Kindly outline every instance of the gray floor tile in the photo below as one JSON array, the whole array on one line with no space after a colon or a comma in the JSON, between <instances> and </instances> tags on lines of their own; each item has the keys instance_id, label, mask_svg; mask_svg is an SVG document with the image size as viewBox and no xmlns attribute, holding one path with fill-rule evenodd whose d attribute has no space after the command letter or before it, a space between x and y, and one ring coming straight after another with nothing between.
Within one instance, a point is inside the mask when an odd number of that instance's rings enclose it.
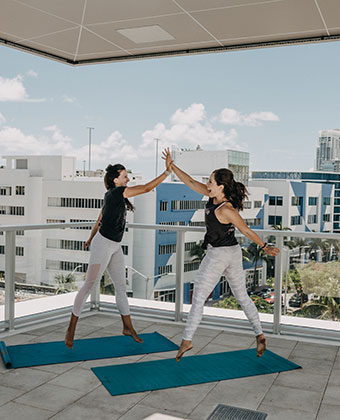
<instances>
[{"instance_id":1,"label":"gray floor tile","mask_svg":"<svg viewBox=\"0 0 340 420\"><path fill-rule=\"evenodd\" d=\"M121 417L121 413L115 411L114 405L110 409L94 404L90 407L86 407L80 403L78 404L76 403L66 408L60 412L50 418L50 420L79 420L77 419L86 420L115 420Z\"/></svg>"},{"instance_id":2,"label":"gray floor tile","mask_svg":"<svg viewBox=\"0 0 340 420\"><path fill-rule=\"evenodd\" d=\"M156 331L157 332L161 334L170 339L176 335L182 333L183 329L182 327L178 326L174 326L162 324L154 324L150 326L140 331L140 332L145 333L151 333Z\"/></svg>"},{"instance_id":3,"label":"gray floor tile","mask_svg":"<svg viewBox=\"0 0 340 420\"><path fill-rule=\"evenodd\" d=\"M277 378L275 381L275 385L284 386L292 388L302 389L308 391L323 392L327 383L329 377L328 374L314 374L307 371L303 369L298 369L291 371L283 372L279 373Z\"/></svg>"},{"instance_id":4,"label":"gray floor tile","mask_svg":"<svg viewBox=\"0 0 340 420\"><path fill-rule=\"evenodd\" d=\"M32 340L32 339L37 337L39 335L24 333L20 333L22 334L19 334L2 338L0 340L5 342L6 346L8 346L26 344Z\"/></svg>"},{"instance_id":5,"label":"gray floor tile","mask_svg":"<svg viewBox=\"0 0 340 420\"><path fill-rule=\"evenodd\" d=\"M26 392L22 389L13 388L6 386L1 382L0 389L0 406L4 405L5 404ZM0 415L2 410L0 407Z\"/></svg>"},{"instance_id":6,"label":"gray floor tile","mask_svg":"<svg viewBox=\"0 0 340 420\"><path fill-rule=\"evenodd\" d=\"M267 344L267 349L277 354L282 357L287 358L291 355L291 349L286 347L281 347L272 345L268 346Z\"/></svg>"},{"instance_id":7,"label":"gray floor tile","mask_svg":"<svg viewBox=\"0 0 340 420\"><path fill-rule=\"evenodd\" d=\"M292 356L290 354L289 359L289 360L297 364L303 368L303 369L307 370L311 373L316 374L330 374L331 371L333 366L333 362L329 360L319 360L308 358Z\"/></svg>"},{"instance_id":8,"label":"gray floor tile","mask_svg":"<svg viewBox=\"0 0 340 420\"><path fill-rule=\"evenodd\" d=\"M309 343L301 343L301 342L297 344L292 353L292 357L298 357L309 358L319 360L327 360L334 361L337 353L337 347L333 346L318 345Z\"/></svg>"},{"instance_id":9,"label":"gray floor tile","mask_svg":"<svg viewBox=\"0 0 340 420\"><path fill-rule=\"evenodd\" d=\"M255 345L255 337L250 335L249 336L243 335L238 335L230 333L224 333L220 334L211 341L212 344L215 344L228 346L228 348L242 349L246 349L250 347L254 347Z\"/></svg>"},{"instance_id":10,"label":"gray floor tile","mask_svg":"<svg viewBox=\"0 0 340 420\"><path fill-rule=\"evenodd\" d=\"M275 407L288 408L309 412L315 415L318 408L321 400L322 394L318 392L312 391L307 391L300 389L293 388L280 386L274 384L270 389L263 400L263 404L277 406Z\"/></svg>"},{"instance_id":11,"label":"gray floor tile","mask_svg":"<svg viewBox=\"0 0 340 420\"><path fill-rule=\"evenodd\" d=\"M47 372L30 368L23 368L19 369L11 369L5 374L1 377L1 385L24 390L28 391L42 384L47 382L55 377L56 375L55 373Z\"/></svg>"},{"instance_id":12,"label":"gray floor tile","mask_svg":"<svg viewBox=\"0 0 340 420\"><path fill-rule=\"evenodd\" d=\"M223 332L222 330L207 327L201 326L203 327L198 327L195 333L196 336L205 336L214 338ZM183 329L184 331L184 326Z\"/></svg>"},{"instance_id":13,"label":"gray floor tile","mask_svg":"<svg viewBox=\"0 0 340 420\"><path fill-rule=\"evenodd\" d=\"M105 359L89 360L81 363L81 368L89 370L93 367L104 366L108 366L112 365L130 363L134 363L138 361L141 356L142 355L135 355L133 356L121 357L109 358Z\"/></svg>"},{"instance_id":14,"label":"gray floor tile","mask_svg":"<svg viewBox=\"0 0 340 420\"><path fill-rule=\"evenodd\" d=\"M172 410L176 407L181 414L189 414L199 403L215 385L217 383L209 383L205 384L201 384L192 386L174 388L150 392L150 394L143 399L143 405L161 409Z\"/></svg>"},{"instance_id":15,"label":"gray floor tile","mask_svg":"<svg viewBox=\"0 0 340 420\"><path fill-rule=\"evenodd\" d=\"M339 405L333 405L325 404L323 403L320 408L318 415L315 420L339 420L340 414Z\"/></svg>"},{"instance_id":16,"label":"gray floor tile","mask_svg":"<svg viewBox=\"0 0 340 420\"><path fill-rule=\"evenodd\" d=\"M94 375L92 371L80 367L76 367L64 373L49 381L48 384L57 385L65 387L86 393L92 390L97 387L101 384L96 375Z\"/></svg>"},{"instance_id":17,"label":"gray floor tile","mask_svg":"<svg viewBox=\"0 0 340 420\"><path fill-rule=\"evenodd\" d=\"M274 337L270 335L267 335L266 338L268 347L272 346L276 346L278 347L292 349L296 346L297 342L298 341L292 340L290 340L282 338Z\"/></svg>"},{"instance_id":18,"label":"gray floor tile","mask_svg":"<svg viewBox=\"0 0 340 420\"><path fill-rule=\"evenodd\" d=\"M76 390L72 390L68 388L49 384L45 384L31 391L16 399L15 402L30 405L39 408L52 411L57 412L64 408L73 403L84 395L83 392Z\"/></svg>"},{"instance_id":19,"label":"gray floor tile","mask_svg":"<svg viewBox=\"0 0 340 420\"><path fill-rule=\"evenodd\" d=\"M322 402L325 404L333 405L337 405L339 410L339 419L340 417L340 386L338 386L328 385Z\"/></svg>"},{"instance_id":20,"label":"gray floor tile","mask_svg":"<svg viewBox=\"0 0 340 420\"><path fill-rule=\"evenodd\" d=\"M94 406L101 407L106 411L109 412L113 409L117 412L123 414L132 407L142 401L150 392L145 392L129 394L118 396L111 396L104 386L101 385L86 395L75 403L75 405L79 405L86 408Z\"/></svg>"},{"instance_id":21,"label":"gray floor tile","mask_svg":"<svg viewBox=\"0 0 340 420\"><path fill-rule=\"evenodd\" d=\"M333 368L331 375L329 379L329 385L338 386L340 386L340 369L336 368Z\"/></svg>"},{"instance_id":22,"label":"gray floor tile","mask_svg":"<svg viewBox=\"0 0 340 420\"><path fill-rule=\"evenodd\" d=\"M46 420L50 418L53 413L49 411L30 406L17 403L9 402L1 407L0 411L2 419L7 420Z\"/></svg>"},{"instance_id":23,"label":"gray floor tile","mask_svg":"<svg viewBox=\"0 0 340 420\"><path fill-rule=\"evenodd\" d=\"M315 414L313 413L303 411L295 409L292 409L288 407L282 408L271 405L262 404L258 407L258 411L264 412L268 414L267 420L315 420ZM328 420L327 418L319 419L320 420Z\"/></svg>"}]
</instances>

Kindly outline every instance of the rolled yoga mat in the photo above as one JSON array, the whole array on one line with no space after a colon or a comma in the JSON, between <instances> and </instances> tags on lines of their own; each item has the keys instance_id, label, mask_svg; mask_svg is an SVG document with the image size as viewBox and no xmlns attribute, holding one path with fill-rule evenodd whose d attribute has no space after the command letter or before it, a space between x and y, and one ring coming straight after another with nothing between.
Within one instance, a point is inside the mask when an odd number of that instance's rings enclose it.
<instances>
[{"instance_id":1,"label":"rolled yoga mat","mask_svg":"<svg viewBox=\"0 0 340 420\"><path fill-rule=\"evenodd\" d=\"M247 349L245 350L235 351L212 354L183 357L180 362L176 362L175 358L154 361L95 367L91 369L107 389L111 395L118 395L185 386L257 375L267 374L301 368L300 366L268 350L264 354L260 359L256 355L256 349Z\"/></svg>"},{"instance_id":2,"label":"rolled yoga mat","mask_svg":"<svg viewBox=\"0 0 340 420\"><path fill-rule=\"evenodd\" d=\"M153 353L177 350L178 346L165 337L155 331L154 333L139 334L145 343L137 343L129 336L115 336L74 340L74 349L68 349L63 341L50 342L8 346L2 341L0 343L0 350L4 363L7 368L15 368L82 361L135 355Z\"/></svg>"}]
</instances>

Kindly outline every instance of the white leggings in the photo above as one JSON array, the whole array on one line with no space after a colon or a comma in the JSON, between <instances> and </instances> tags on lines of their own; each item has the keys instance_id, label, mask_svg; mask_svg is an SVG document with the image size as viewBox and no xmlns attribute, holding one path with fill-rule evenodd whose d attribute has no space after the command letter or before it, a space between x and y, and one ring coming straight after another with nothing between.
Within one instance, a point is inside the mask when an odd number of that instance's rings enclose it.
<instances>
[{"instance_id":1,"label":"white leggings","mask_svg":"<svg viewBox=\"0 0 340 420\"><path fill-rule=\"evenodd\" d=\"M262 334L262 330L258 312L256 306L247 293L245 285L245 280L242 262L242 252L239 245L224 247L214 247L208 245L207 253L201 263L194 282L194 287L192 305L186 324L183 339L192 341L195 332L202 318L204 303L218 282L221 276L224 275L229 283L232 293L241 306L252 326L256 335Z\"/></svg>"},{"instance_id":2,"label":"white leggings","mask_svg":"<svg viewBox=\"0 0 340 420\"><path fill-rule=\"evenodd\" d=\"M95 284L100 280L105 269L108 271L115 288L116 304L121 315L129 315L130 313L129 306L126 294L125 267L124 260L124 256L119 242L115 242L104 237L98 232L97 232L91 243L90 257L85 282L76 296L72 312L75 316L79 317L87 298Z\"/></svg>"}]
</instances>

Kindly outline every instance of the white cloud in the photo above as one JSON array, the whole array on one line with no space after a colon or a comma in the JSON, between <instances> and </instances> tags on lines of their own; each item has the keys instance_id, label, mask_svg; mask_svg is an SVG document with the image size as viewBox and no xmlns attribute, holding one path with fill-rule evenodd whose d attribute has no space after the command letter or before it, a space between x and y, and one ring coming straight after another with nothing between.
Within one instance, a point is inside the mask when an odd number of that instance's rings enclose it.
<instances>
[{"instance_id":1,"label":"white cloud","mask_svg":"<svg viewBox=\"0 0 340 420\"><path fill-rule=\"evenodd\" d=\"M31 69L30 69L26 74L31 77L38 77L38 73Z\"/></svg>"},{"instance_id":2,"label":"white cloud","mask_svg":"<svg viewBox=\"0 0 340 420\"><path fill-rule=\"evenodd\" d=\"M180 124L193 125L201 121L205 118L205 112L204 105L195 103L183 111L180 107L172 116L171 119L171 123L175 125Z\"/></svg>"},{"instance_id":3,"label":"white cloud","mask_svg":"<svg viewBox=\"0 0 340 420\"><path fill-rule=\"evenodd\" d=\"M6 120L2 113L0 111L0 125L6 122Z\"/></svg>"},{"instance_id":4,"label":"white cloud","mask_svg":"<svg viewBox=\"0 0 340 420\"><path fill-rule=\"evenodd\" d=\"M10 102L8 101L17 102L41 102L46 100L44 99L33 99L29 98L28 93L27 95L26 89L23 83L23 77L20 75L18 75L12 79L0 77L0 102Z\"/></svg>"},{"instance_id":5,"label":"white cloud","mask_svg":"<svg viewBox=\"0 0 340 420\"><path fill-rule=\"evenodd\" d=\"M217 118L218 121L224 124L229 125L252 126L258 126L263 125L263 122L274 121L279 121L279 117L272 112L255 112L248 114L242 114L238 111L234 109L228 108L224 108L221 112Z\"/></svg>"},{"instance_id":6,"label":"white cloud","mask_svg":"<svg viewBox=\"0 0 340 420\"><path fill-rule=\"evenodd\" d=\"M145 131L142 135L142 143L139 149L142 156L154 156L154 149L155 137L160 139L159 147L161 148L174 145L180 147L195 147L199 144L202 147L206 146L210 149L219 149L232 148L240 151L241 147L237 142L238 133L234 128L227 132L223 130L216 130L208 118L203 104L193 104L185 110L179 109L170 117L171 126L167 127L164 123L157 123L153 129Z\"/></svg>"},{"instance_id":7,"label":"white cloud","mask_svg":"<svg viewBox=\"0 0 340 420\"><path fill-rule=\"evenodd\" d=\"M72 103L76 102L76 98L68 95L64 94L62 98L63 98L63 102L68 103Z\"/></svg>"}]
</instances>

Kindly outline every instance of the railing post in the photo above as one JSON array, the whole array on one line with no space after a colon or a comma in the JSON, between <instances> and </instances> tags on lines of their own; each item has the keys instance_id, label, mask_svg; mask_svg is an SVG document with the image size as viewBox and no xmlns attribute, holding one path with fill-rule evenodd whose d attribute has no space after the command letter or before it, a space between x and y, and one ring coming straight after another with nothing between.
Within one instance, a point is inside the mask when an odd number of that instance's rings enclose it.
<instances>
[{"instance_id":1,"label":"railing post","mask_svg":"<svg viewBox=\"0 0 340 420\"><path fill-rule=\"evenodd\" d=\"M184 280L183 282L184 276L184 243L185 231L177 231L176 257L176 285L175 308L175 321L177 322L182 320L183 304L183 288Z\"/></svg>"},{"instance_id":2,"label":"railing post","mask_svg":"<svg viewBox=\"0 0 340 420\"><path fill-rule=\"evenodd\" d=\"M280 249L280 253L275 258L275 294L274 305L273 326L273 334L280 334L281 309L282 289L282 254L284 241L282 236L276 237L276 246Z\"/></svg>"},{"instance_id":3,"label":"railing post","mask_svg":"<svg viewBox=\"0 0 340 420\"><path fill-rule=\"evenodd\" d=\"M6 231L5 244L5 321L7 322L8 330L14 330L15 303L15 255L16 257L15 239L16 231L14 230L12 231Z\"/></svg>"}]
</instances>

